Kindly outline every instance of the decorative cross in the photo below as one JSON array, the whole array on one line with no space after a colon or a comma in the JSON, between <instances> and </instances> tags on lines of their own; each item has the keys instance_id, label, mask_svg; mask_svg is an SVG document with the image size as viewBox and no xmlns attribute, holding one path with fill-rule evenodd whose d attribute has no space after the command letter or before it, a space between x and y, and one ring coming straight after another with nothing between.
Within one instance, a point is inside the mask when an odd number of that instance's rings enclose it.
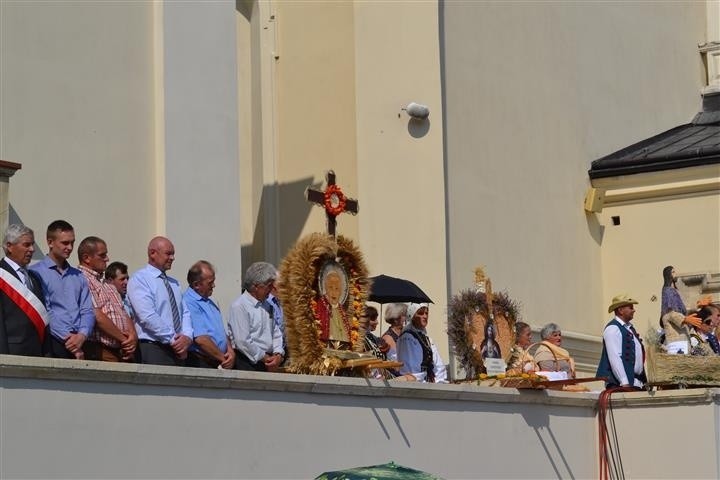
<instances>
[{"instance_id":1,"label":"decorative cross","mask_svg":"<svg viewBox=\"0 0 720 480\"><path fill-rule=\"evenodd\" d=\"M308 187L305 192L307 200L323 207L325 210L327 221L327 231L329 235L336 236L336 217L341 213L346 212L356 216L359 210L359 202L355 199L347 198L336 183L336 176L333 170L329 170L326 175L327 186L325 191L316 190Z\"/></svg>"}]
</instances>

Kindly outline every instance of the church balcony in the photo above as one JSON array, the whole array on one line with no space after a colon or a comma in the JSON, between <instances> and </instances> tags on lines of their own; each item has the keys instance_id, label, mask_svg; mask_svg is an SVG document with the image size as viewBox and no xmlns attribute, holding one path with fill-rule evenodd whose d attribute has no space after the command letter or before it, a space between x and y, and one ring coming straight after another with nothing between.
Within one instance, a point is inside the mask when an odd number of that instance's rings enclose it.
<instances>
[{"instance_id":1,"label":"church balcony","mask_svg":"<svg viewBox=\"0 0 720 480\"><path fill-rule=\"evenodd\" d=\"M483 387L472 384L434 385L336 377L211 370L24 357L0 356L0 478L312 478L324 471L391 461L449 478L598 478L597 392L580 393ZM720 389L694 389L673 391L625 393L613 397L614 416L625 475L629 478L719 478ZM661 455L660 438L673 442L673 455Z\"/></svg>"}]
</instances>

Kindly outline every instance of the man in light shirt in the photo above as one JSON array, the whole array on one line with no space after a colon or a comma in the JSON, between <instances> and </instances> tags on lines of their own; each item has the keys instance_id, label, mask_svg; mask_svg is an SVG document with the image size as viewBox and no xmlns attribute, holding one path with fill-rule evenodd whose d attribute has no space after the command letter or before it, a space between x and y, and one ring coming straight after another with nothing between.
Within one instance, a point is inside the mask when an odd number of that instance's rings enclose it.
<instances>
[{"instance_id":1,"label":"man in light shirt","mask_svg":"<svg viewBox=\"0 0 720 480\"><path fill-rule=\"evenodd\" d=\"M236 354L236 368L240 370L263 371L275 371L284 359L282 332L268 312L265 303L272 289L277 278L277 271L273 265L266 262L255 262L247 269L243 285L244 290L241 296L231 305L228 319L228 323L237 347Z\"/></svg>"},{"instance_id":2,"label":"man in light shirt","mask_svg":"<svg viewBox=\"0 0 720 480\"><path fill-rule=\"evenodd\" d=\"M596 376L606 378L606 388L627 387L641 389L647 380L644 368L644 361L645 351L640 338L631 322L634 316L636 301L625 294L614 297L608 309L608 313L614 313L614 317L606 326L603 333L603 347L601 357Z\"/></svg>"},{"instance_id":3,"label":"man in light shirt","mask_svg":"<svg viewBox=\"0 0 720 480\"><path fill-rule=\"evenodd\" d=\"M175 256L174 246L170 240L164 237L159 236L152 239L148 246L148 264L133 274L128 283L128 294L135 314L136 328L139 340L140 361L147 364L184 366L192 340L193 334L189 312L184 308L179 281L165 274L172 266Z\"/></svg>"}]
</instances>

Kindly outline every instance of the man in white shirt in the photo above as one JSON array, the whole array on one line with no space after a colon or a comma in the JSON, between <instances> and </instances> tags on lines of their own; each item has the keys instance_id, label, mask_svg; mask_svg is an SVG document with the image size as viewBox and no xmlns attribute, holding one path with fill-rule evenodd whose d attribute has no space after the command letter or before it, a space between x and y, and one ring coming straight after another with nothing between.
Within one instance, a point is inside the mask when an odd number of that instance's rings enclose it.
<instances>
[{"instance_id":1,"label":"man in white shirt","mask_svg":"<svg viewBox=\"0 0 720 480\"><path fill-rule=\"evenodd\" d=\"M263 371L276 371L284 358L283 336L281 330L267 311L265 303L272 289L277 278L277 270L272 264L265 262L255 262L247 269L243 285L244 290L241 296L231 305L228 318L228 324L237 347L236 354L236 369L240 370Z\"/></svg>"},{"instance_id":2,"label":"man in white shirt","mask_svg":"<svg viewBox=\"0 0 720 480\"><path fill-rule=\"evenodd\" d=\"M644 367L645 352L640 338L631 323L635 312L634 306L639 302L624 294L614 297L608 309L608 313L614 313L615 317L606 325L603 334L603 348L596 376L607 378L606 388L623 387L643 388L646 377Z\"/></svg>"}]
</instances>

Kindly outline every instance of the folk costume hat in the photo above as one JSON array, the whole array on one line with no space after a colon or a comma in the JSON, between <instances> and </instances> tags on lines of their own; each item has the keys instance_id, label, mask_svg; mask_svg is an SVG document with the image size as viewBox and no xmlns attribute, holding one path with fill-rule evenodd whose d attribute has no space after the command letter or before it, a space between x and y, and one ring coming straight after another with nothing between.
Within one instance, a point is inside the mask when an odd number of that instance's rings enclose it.
<instances>
[{"instance_id":1,"label":"folk costume hat","mask_svg":"<svg viewBox=\"0 0 720 480\"><path fill-rule=\"evenodd\" d=\"M411 323L414 316L421 308L429 308L429 304L427 303L410 303L408 304L407 313L407 323L409 324Z\"/></svg>"},{"instance_id":2,"label":"folk costume hat","mask_svg":"<svg viewBox=\"0 0 720 480\"><path fill-rule=\"evenodd\" d=\"M621 294L613 297L612 302L608 308L608 313L611 313L618 308L629 305L634 305L640 303L633 299L626 294Z\"/></svg>"}]
</instances>

